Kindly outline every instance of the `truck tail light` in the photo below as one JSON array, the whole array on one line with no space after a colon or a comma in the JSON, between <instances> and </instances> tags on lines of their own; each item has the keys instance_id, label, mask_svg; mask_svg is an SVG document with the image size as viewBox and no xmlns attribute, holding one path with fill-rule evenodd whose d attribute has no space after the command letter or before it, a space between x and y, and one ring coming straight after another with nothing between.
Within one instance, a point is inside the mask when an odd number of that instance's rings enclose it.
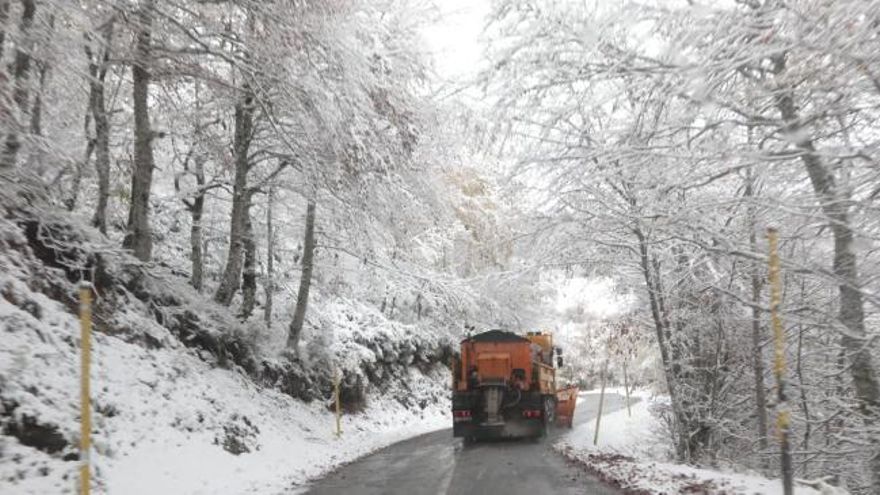
<instances>
[{"instance_id":1,"label":"truck tail light","mask_svg":"<svg viewBox=\"0 0 880 495\"><path fill-rule=\"evenodd\" d=\"M453 413L454 421L468 421L472 419L472 414L470 410L454 410Z\"/></svg>"},{"instance_id":2,"label":"truck tail light","mask_svg":"<svg viewBox=\"0 0 880 495\"><path fill-rule=\"evenodd\" d=\"M543 415L541 410L524 410L523 413L523 417L528 418L539 418Z\"/></svg>"}]
</instances>

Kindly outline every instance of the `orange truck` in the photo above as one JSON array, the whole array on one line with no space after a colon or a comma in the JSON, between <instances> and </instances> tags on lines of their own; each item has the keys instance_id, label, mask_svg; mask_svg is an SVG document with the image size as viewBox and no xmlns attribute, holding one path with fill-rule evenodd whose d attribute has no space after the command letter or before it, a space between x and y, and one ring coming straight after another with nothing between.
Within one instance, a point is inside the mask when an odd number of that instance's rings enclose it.
<instances>
[{"instance_id":1,"label":"orange truck","mask_svg":"<svg viewBox=\"0 0 880 495\"><path fill-rule=\"evenodd\" d=\"M562 423L570 427L577 391L572 398L570 388L557 390L556 370L564 365L560 348L554 347L552 334L533 331L523 335L501 330L491 330L478 334L469 336L462 341L460 353L453 365L453 435L469 441L491 438L542 437L557 420L557 404L563 405L566 413ZM560 403L557 394L567 402Z\"/></svg>"}]
</instances>

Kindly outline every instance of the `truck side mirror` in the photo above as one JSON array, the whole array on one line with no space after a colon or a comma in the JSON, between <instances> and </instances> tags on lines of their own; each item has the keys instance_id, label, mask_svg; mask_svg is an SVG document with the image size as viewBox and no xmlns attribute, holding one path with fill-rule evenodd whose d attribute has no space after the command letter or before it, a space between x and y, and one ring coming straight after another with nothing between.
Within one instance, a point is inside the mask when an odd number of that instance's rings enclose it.
<instances>
[{"instance_id":1,"label":"truck side mirror","mask_svg":"<svg viewBox=\"0 0 880 495\"><path fill-rule=\"evenodd\" d=\"M557 356L557 368L562 368L563 366L563 357L561 356Z\"/></svg>"}]
</instances>

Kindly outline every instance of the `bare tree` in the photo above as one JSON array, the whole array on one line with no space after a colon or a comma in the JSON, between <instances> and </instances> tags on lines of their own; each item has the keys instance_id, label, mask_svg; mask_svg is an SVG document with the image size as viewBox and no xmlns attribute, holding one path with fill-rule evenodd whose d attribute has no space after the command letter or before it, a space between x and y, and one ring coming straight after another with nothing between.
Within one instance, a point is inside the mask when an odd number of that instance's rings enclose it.
<instances>
[{"instance_id":1,"label":"bare tree","mask_svg":"<svg viewBox=\"0 0 880 495\"><path fill-rule=\"evenodd\" d=\"M878 265L871 247L878 235L877 208L877 86L870 67L878 61L876 8L863 2L781 2L767 0L717 7L627 5L617 11L572 1L539 9L513 1L497 3L493 28L502 48L491 52L485 83L497 97L496 120L517 162L510 175L536 177L551 200L541 207L538 254L556 265L593 268L607 262L628 285L635 270L644 289L645 308L670 391L676 452L712 459L715 451L762 470L778 466L765 458L769 451L764 355L766 296L762 290L766 256L755 233L758 224L785 226L783 265L783 313L798 328L797 345L783 350L797 361L797 380L788 384L793 396L800 395L801 407L792 413L793 431L805 431L803 451L792 451L797 475L822 476L821 469L840 471L842 482L872 494L880 486L877 442L878 386L875 331L869 324L879 315L876 294ZM634 212L606 189L625 177L641 207ZM650 19L650 48L616 19ZM827 19L848 19L843 31ZM642 238L630 236L633 223L641 227ZM595 41L579 35L598 31ZM870 447L853 450L851 441ZM760 169L760 195L755 180ZM692 439L682 445L681 433Z\"/></svg>"},{"instance_id":2,"label":"bare tree","mask_svg":"<svg viewBox=\"0 0 880 495\"><path fill-rule=\"evenodd\" d=\"M123 247L131 249L136 257L143 261L150 261L152 252L152 237L149 219L150 199L154 167L153 146L154 132L151 127L149 111L149 97L151 61L151 43L155 5L155 0L145 0L138 9L135 27L136 39L134 60L132 66L132 83L134 114L134 160L131 187L131 202Z\"/></svg>"},{"instance_id":3,"label":"bare tree","mask_svg":"<svg viewBox=\"0 0 880 495\"><path fill-rule=\"evenodd\" d=\"M264 314L264 320L267 326L271 326L274 294L274 275L275 237L275 229L273 219L274 200L275 188L273 183L269 183L266 210L266 280L264 286L265 295Z\"/></svg>"},{"instance_id":4,"label":"bare tree","mask_svg":"<svg viewBox=\"0 0 880 495\"><path fill-rule=\"evenodd\" d=\"M190 254L191 272L190 283L198 291L202 291L204 280L204 232L203 220L207 192L220 186L220 182L207 183L205 169L205 156L196 149L198 142L194 142L183 160L183 174L176 175L174 183L177 192L181 193L181 175L192 175L195 181L195 188L190 197L180 198L191 217L190 236ZM202 125L196 124L194 134L196 141L201 134Z\"/></svg>"},{"instance_id":5,"label":"bare tree","mask_svg":"<svg viewBox=\"0 0 880 495\"><path fill-rule=\"evenodd\" d=\"M12 99L16 107L14 111L9 112L11 122L8 122L6 139L0 159L0 169L16 167L17 156L21 146L21 135L24 131L28 113L29 79L34 42L32 33L36 9L35 0L21 0L22 12L18 28L20 41L16 45L15 55L12 67Z\"/></svg>"},{"instance_id":6,"label":"bare tree","mask_svg":"<svg viewBox=\"0 0 880 495\"><path fill-rule=\"evenodd\" d=\"M752 325L751 339L753 356L752 363L754 377L755 399L755 413L758 430L759 449L764 450L768 449L767 424L767 409L766 390L764 380L763 337L761 322L761 291L763 283L762 272L758 262L753 260L750 272ZM744 195L747 202L747 213L749 224L749 247L752 254L757 252L756 216L754 182L754 173L751 168L747 168Z\"/></svg>"},{"instance_id":7,"label":"bare tree","mask_svg":"<svg viewBox=\"0 0 880 495\"><path fill-rule=\"evenodd\" d=\"M302 261L302 268L294 313L288 331L287 347L296 351L298 345L305 319L311 285L314 263L315 241L314 233L315 229L316 203L310 198L307 202Z\"/></svg>"},{"instance_id":8,"label":"bare tree","mask_svg":"<svg viewBox=\"0 0 880 495\"><path fill-rule=\"evenodd\" d=\"M11 0L0 0L0 59L2 59L5 47L6 32L8 28L7 23L8 23Z\"/></svg>"},{"instance_id":9,"label":"bare tree","mask_svg":"<svg viewBox=\"0 0 880 495\"><path fill-rule=\"evenodd\" d=\"M255 96L246 84L241 95L235 106L234 138L233 145L235 167L229 241L225 266L220 283L214 295L214 301L224 305L229 305L240 286L243 263L243 256L247 235L247 226L250 221L249 216L251 190L247 180L251 167L249 153L254 131Z\"/></svg>"},{"instance_id":10,"label":"bare tree","mask_svg":"<svg viewBox=\"0 0 880 495\"><path fill-rule=\"evenodd\" d=\"M849 212L850 197L838 187L833 174L822 161L812 140L805 133L795 106L793 94L788 91L781 91L777 100L777 106L784 123L784 131L801 137L794 143L800 152L800 156L823 211L829 222L834 242L834 249L832 269L837 279L839 294L839 320L845 329L841 332L841 340L851 362L850 371L862 413L870 426L880 422L880 385L866 333L863 296L854 244L854 234ZM874 486L880 489L880 445L876 446L871 458L872 472L874 476Z\"/></svg>"},{"instance_id":11,"label":"bare tree","mask_svg":"<svg viewBox=\"0 0 880 495\"><path fill-rule=\"evenodd\" d=\"M110 191L110 124L105 101L105 83L110 64L110 59L115 18L111 17L99 28L100 38L98 45L99 50L96 54L92 47L93 41L91 34L85 33L84 49L88 62L89 86L88 108L94 123L94 130L95 166L98 179L98 195L94 214L91 223L106 235L107 225L106 213Z\"/></svg>"},{"instance_id":12,"label":"bare tree","mask_svg":"<svg viewBox=\"0 0 880 495\"><path fill-rule=\"evenodd\" d=\"M242 275L242 304L239 315L241 319L247 320L252 314L256 304L257 281L256 264L256 243L254 237L253 223L249 215L246 221L244 240L244 259ZM254 193L250 193L248 201L250 203Z\"/></svg>"},{"instance_id":13,"label":"bare tree","mask_svg":"<svg viewBox=\"0 0 880 495\"><path fill-rule=\"evenodd\" d=\"M50 52L49 47L55 28L55 16L53 12L49 17L47 23L47 32L43 32L39 43L35 43L36 54L32 54L37 72L37 82L30 113L29 135L34 143L27 159L28 166L34 168L40 176L45 168L46 144L43 139L43 113L44 97L47 87L48 79L51 69Z\"/></svg>"}]
</instances>

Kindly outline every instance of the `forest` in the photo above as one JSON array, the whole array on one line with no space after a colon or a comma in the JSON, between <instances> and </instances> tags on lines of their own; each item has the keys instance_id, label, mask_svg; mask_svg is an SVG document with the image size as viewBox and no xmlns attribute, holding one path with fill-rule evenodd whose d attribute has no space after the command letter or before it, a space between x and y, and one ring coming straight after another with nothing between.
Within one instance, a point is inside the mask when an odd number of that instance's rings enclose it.
<instances>
[{"instance_id":1,"label":"forest","mask_svg":"<svg viewBox=\"0 0 880 495\"><path fill-rule=\"evenodd\" d=\"M855 494L880 494L880 11L874 0L638 0L619 2L488 0L479 35L480 62L454 81L440 77L423 30L441 17L440 1L417 0L0 0L0 201L3 213L0 294L17 308L18 253L27 250L68 277L55 290L29 286L53 299L82 279L101 287L125 286L107 300L106 314L134 307L187 342L208 338L254 379L301 399L318 397L337 367L351 367L350 393L363 401L364 382L380 383L414 363L446 361L453 342L472 328L552 329L570 350L569 379L593 386L604 361L612 361L612 378L662 390L670 400L658 410L671 459L679 463L748 469L772 477L789 468L798 479L824 479ZM7 394L0 416L5 436L22 400L12 365L0 367L0 399ZM770 291L768 231L777 233L781 291ZM402 368L354 373L364 359L380 362L393 346ZM351 350L349 337L370 348L370 357ZM192 324L169 324L161 318L169 311ZM401 337L414 349L374 341ZM788 441L788 460L779 457L779 437ZM102 332L127 327L120 316ZM335 333L349 322L359 331Z\"/></svg>"}]
</instances>

